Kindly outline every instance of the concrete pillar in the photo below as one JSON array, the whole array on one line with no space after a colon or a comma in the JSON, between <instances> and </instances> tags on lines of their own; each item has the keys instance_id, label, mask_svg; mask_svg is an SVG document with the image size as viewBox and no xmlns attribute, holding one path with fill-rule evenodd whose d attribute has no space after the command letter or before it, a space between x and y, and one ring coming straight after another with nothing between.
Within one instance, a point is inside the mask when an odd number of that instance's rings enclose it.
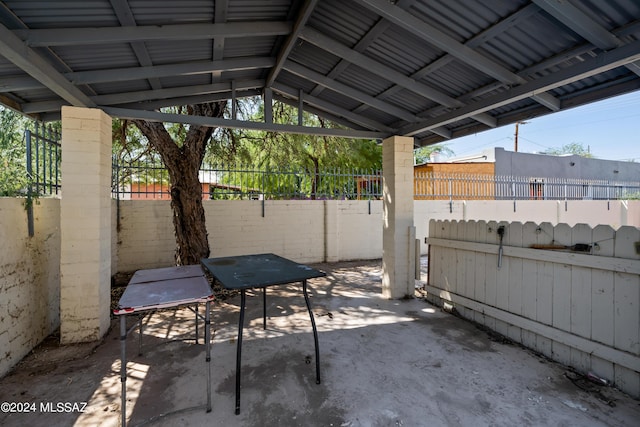
<instances>
[{"instance_id":1,"label":"concrete pillar","mask_svg":"<svg viewBox=\"0 0 640 427\"><path fill-rule=\"evenodd\" d=\"M415 230L413 217L414 213L414 187L413 156L414 140L410 137L393 136L383 141L383 265L382 292L384 297L395 299L413 295L415 291L414 271L415 267Z\"/></svg>"},{"instance_id":2,"label":"concrete pillar","mask_svg":"<svg viewBox=\"0 0 640 427\"><path fill-rule=\"evenodd\" d=\"M62 107L62 157L61 166L63 187L60 209L61 249L60 332L62 344L99 340L107 331L110 321L111 225L111 157L112 137L111 118L99 109Z\"/></svg>"}]
</instances>

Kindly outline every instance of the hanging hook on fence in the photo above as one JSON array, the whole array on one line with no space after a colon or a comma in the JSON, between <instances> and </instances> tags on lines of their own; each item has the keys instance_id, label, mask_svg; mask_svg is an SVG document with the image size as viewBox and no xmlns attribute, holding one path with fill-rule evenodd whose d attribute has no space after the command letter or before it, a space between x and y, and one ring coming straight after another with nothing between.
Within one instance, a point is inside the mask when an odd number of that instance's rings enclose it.
<instances>
[{"instance_id":1,"label":"hanging hook on fence","mask_svg":"<svg viewBox=\"0 0 640 427\"><path fill-rule=\"evenodd\" d=\"M498 257L498 263L496 267L501 268L502 263L503 247L503 239L505 232L505 226L499 226L497 230L497 234L498 234L500 238L499 242Z\"/></svg>"}]
</instances>

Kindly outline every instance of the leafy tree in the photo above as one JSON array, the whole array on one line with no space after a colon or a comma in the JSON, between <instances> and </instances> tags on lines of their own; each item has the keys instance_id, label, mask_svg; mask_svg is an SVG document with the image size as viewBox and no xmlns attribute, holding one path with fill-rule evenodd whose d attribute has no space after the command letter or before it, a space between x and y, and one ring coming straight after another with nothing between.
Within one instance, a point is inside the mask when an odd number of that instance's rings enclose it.
<instances>
[{"instance_id":1,"label":"leafy tree","mask_svg":"<svg viewBox=\"0 0 640 427\"><path fill-rule=\"evenodd\" d=\"M419 148L414 151L415 164L421 164L429 162L432 154L438 154L447 156L451 156L455 154L453 150L449 148L446 144L436 144L434 145L424 146Z\"/></svg>"},{"instance_id":2,"label":"leafy tree","mask_svg":"<svg viewBox=\"0 0 640 427\"><path fill-rule=\"evenodd\" d=\"M315 198L318 193L327 193L340 190L324 188L320 179L321 171L334 170L346 171L368 169L376 170L381 168L382 154L381 148L375 141L313 135L287 134L250 130L235 130L227 136L228 141L208 155L209 163L216 163L222 148L226 148L227 156L231 155L231 160L242 163L248 167L261 170L277 170L297 173L302 172L304 176L292 175L272 183L260 176L252 177L262 181L248 184L272 194L299 192L303 196ZM298 109L282 102L275 102L273 108L273 122L281 124L298 124ZM262 105L252 98L242 102L238 108L244 120L264 121L264 110ZM337 128L338 125L303 111L303 125L318 128ZM344 186L355 185L353 179L349 184L345 181ZM354 190L345 188L350 192ZM308 181L308 187L304 187Z\"/></svg>"},{"instance_id":3,"label":"leafy tree","mask_svg":"<svg viewBox=\"0 0 640 427\"><path fill-rule=\"evenodd\" d=\"M207 237L204 209L202 203L202 189L199 180L199 172L206 150L207 145L214 129L210 127L193 125L187 126L172 125L167 127L161 123L142 120L133 120L133 122L148 141L159 154L168 171L171 183L171 203L176 241L176 264L181 265L198 264L201 258L209 257L210 250ZM226 102L215 102L184 107L188 114L210 117L222 117L225 111Z\"/></svg>"},{"instance_id":4,"label":"leafy tree","mask_svg":"<svg viewBox=\"0 0 640 427\"><path fill-rule=\"evenodd\" d=\"M558 148L551 148L543 152L543 154L554 155L558 156L561 155L572 154L577 155L588 158L592 158L594 157L590 152L589 147L585 148L583 144L577 143L570 143Z\"/></svg>"}]
</instances>

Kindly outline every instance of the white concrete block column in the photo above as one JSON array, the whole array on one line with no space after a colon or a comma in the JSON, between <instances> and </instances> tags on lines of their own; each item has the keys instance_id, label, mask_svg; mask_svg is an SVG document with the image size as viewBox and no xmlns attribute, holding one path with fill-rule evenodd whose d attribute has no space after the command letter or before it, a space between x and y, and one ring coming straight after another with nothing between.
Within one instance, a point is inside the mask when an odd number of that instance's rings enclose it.
<instances>
[{"instance_id":1,"label":"white concrete block column","mask_svg":"<svg viewBox=\"0 0 640 427\"><path fill-rule=\"evenodd\" d=\"M410 137L393 136L383 141L383 265L382 292L384 297L395 299L415 294L414 261L415 242L411 236L415 234L413 214L414 210L414 191L413 156L414 140Z\"/></svg>"},{"instance_id":2,"label":"white concrete block column","mask_svg":"<svg viewBox=\"0 0 640 427\"><path fill-rule=\"evenodd\" d=\"M62 195L60 207L61 246L60 267L61 284L60 295L60 328L61 342L65 344L98 340L107 332L110 320L111 225L111 202L110 197L111 173L112 122L110 117L100 110L74 107L62 107Z\"/></svg>"}]
</instances>

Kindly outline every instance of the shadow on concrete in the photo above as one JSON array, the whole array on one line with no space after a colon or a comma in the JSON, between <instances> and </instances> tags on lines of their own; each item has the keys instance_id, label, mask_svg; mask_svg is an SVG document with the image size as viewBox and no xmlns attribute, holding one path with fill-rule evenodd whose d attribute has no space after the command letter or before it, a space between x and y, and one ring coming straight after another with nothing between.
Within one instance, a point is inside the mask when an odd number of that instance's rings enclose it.
<instances>
[{"instance_id":1,"label":"shadow on concrete","mask_svg":"<svg viewBox=\"0 0 640 427\"><path fill-rule=\"evenodd\" d=\"M490 335L470 323L446 313L418 298L409 300L386 300L381 297L380 261L315 265L328 273L327 277L309 281L311 300L319 332L322 383L316 385L313 336L300 285L289 285L269 289L267 301L268 329L262 329L262 300L260 290L247 299L242 366L242 407L240 415L234 415L235 363L239 296L215 304L212 309L212 412L206 414L206 374L204 345L194 343L193 314L187 310L158 312L146 320L142 356L137 356L137 332L128 337L128 425L147 426L481 426L545 425L570 426L636 426L640 415L640 403L610 387L580 387L569 369ZM38 409L31 413L0 413L1 426L101 425L117 426L120 416L119 342L115 326L99 345L59 347L41 350L27 357L13 373L0 380L0 402L88 402L84 413L46 413Z\"/></svg>"}]
</instances>

